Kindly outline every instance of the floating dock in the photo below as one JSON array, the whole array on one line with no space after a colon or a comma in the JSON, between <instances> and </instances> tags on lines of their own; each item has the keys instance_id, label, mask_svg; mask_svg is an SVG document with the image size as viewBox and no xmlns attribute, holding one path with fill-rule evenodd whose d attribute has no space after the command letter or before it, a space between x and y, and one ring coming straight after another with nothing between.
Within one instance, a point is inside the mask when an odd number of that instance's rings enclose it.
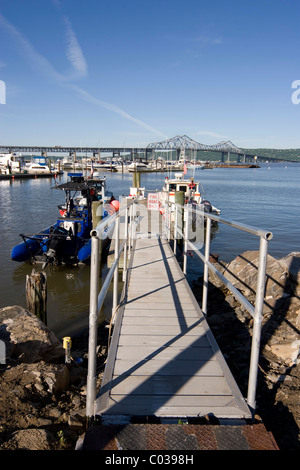
<instances>
[{"instance_id":1,"label":"floating dock","mask_svg":"<svg viewBox=\"0 0 300 470\"><path fill-rule=\"evenodd\" d=\"M117 314L105 369L100 390L94 404L96 424L88 429L78 448L85 450L271 450L278 450L276 442L258 417L253 418L253 411L248 406L220 350L218 345L179 265L167 239L159 235L149 235L146 228L145 233L140 232L135 238L127 271L126 279Z\"/></svg>"},{"instance_id":2,"label":"floating dock","mask_svg":"<svg viewBox=\"0 0 300 470\"><path fill-rule=\"evenodd\" d=\"M0 174L0 180L7 180L26 179L45 178L52 178L64 173L61 170L60 172L42 173L35 174L27 173L20 173L4 174Z\"/></svg>"},{"instance_id":3,"label":"floating dock","mask_svg":"<svg viewBox=\"0 0 300 470\"><path fill-rule=\"evenodd\" d=\"M210 413L219 418L251 418L251 413L232 376L205 319L179 266L167 240L159 237L151 238L141 238L135 240L132 259L128 274L129 278L122 309L119 313L115 327L105 372L96 408L96 414L172 417L181 418L205 416Z\"/></svg>"}]
</instances>

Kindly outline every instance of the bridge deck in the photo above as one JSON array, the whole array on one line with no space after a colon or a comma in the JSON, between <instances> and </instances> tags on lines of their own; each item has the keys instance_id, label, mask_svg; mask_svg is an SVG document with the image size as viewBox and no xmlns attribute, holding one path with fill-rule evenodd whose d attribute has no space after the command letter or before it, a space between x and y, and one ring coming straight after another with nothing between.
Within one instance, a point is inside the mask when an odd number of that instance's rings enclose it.
<instances>
[{"instance_id":1,"label":"bridge deck","mask_svg":"<svg viewBox=\"0 0 300 470\"><path fill-rule=\"evenodd\" d=\"M161 237L147 238L142 236L136 240L128 272L128 280L123 304L117 317L106 367L99 396L96 401L96 415L117 415L171 417L196 417L211 414L218 418L251 418L251 413L237 386L187 282L167 241Z\"/></svg>"}]
</instances>

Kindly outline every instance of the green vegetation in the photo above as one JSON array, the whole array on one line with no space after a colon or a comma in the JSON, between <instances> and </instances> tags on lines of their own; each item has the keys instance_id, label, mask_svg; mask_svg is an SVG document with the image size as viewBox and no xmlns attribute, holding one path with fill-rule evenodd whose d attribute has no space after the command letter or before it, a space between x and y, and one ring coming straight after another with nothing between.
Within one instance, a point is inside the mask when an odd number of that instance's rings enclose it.
<instances>
[{"instance_id":1,"label":"green vegetation","mask_svg":"<svg viewBox=\"0 0 300 470\"><path fill-rule=\"evenodd\" d=\"M266 157L279 159L286 160L291 160L295 161L300 162L300 149L270 149L262 148L260 149L243 149L247 153Z\"/></svg>"},{"instance_id":2,"label":"green vegetation","mask_svg":"<svg viewBox=\"0 0 300 470\"><path fill-rule=\"evenodd\" d=\"M271 160L272 158L279 159L285 161L287 160L290 161L300 162L300 149L277 149L259 148L254 149L241 149L245 154L254 155L265 157L269 158ZM221 159L222 154L220 152L202 151L198 151L196 159L199 160L217 161ZM232 153L230 156L230 161L237 161L237 155ZM194 153L196 152L191 152L190 158L194 159ZM227 156L224 158L227 159Z\"/></svg>"}]
</instances>

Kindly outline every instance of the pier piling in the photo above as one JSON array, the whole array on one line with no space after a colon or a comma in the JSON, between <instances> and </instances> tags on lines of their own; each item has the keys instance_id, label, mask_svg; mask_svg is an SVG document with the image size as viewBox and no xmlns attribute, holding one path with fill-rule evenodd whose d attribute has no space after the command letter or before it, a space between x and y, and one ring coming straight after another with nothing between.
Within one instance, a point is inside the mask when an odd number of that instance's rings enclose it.
<instances>
[{"instance_id":1,"label":"pier piling","mask_svg":"<svg viewBox=\"0 0 300 470\"><path fill-rule=\"evenodd\" d=\"M43 272L37 272L33 269L30 275L26 275L26 300L27 308L30 312L34 314L47 326L47 275Z\"/></svg>"}]
</instances>

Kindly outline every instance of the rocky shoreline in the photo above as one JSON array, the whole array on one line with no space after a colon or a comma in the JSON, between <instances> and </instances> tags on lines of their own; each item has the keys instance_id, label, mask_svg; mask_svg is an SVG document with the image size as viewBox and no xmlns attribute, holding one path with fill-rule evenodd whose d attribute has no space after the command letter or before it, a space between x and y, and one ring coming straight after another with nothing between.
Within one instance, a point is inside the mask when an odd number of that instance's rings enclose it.
<instances>
[{"instance_id":1,"label":"rocky shoreline","mask_svg":"<svg viewBox=\"0 0 300 470\"><path fill-rule=\"evenodd\" d=\"M88 347L88 332L86 331L72 338L71 357L70 364L65 361L66 353L61 342L55 336L36 316L19 306L12 306L0 309L0 339L6 343L6 364L0 364L0 450L74 450L79 436L85 432L87 423L85 414ZM98 371L100 382L104 367L107 351L108 329L102 324L99 328L98 343Z\"/></svg>"},{"instance_id":2,"label":"rocky shoreline","mask_svg":"<svg viewBox=\"0 0 300 470\"><path fill-rule=\"evenodd\" d=\"M65 351L62 344L55 336L38 318L19 306L11 306L0 309L0 354L5 343L5 362L0 358L0 450L74 450L79 437L85 432L87 423L85 415L88 348L88 333L84 332L72 339L71 364L65 364ZM300 419L299 398L300 370L298 357L300 349L300 253L292 253L279 261L268 255L267 276L257 394L257 413L262 419L268 430L272 432L281 450L296 450L300 448L299 431ZM252 329L252 318L215 276L210 274L209 283L208 322L244 396L247 396L248 371ZM245 252L230 263L215 260L220 271L253 303L255 293L258 252ZM99 386L101 381L107 353L108 335L107 325L103 324L98 329L98 358L97 367ZM201 278L191 287L201 306L202 282Z\"/></svg>"},{"instance_id":3,"label":"rocky shoreline","mask_svg":"<svg viewBox=\"0 0 300 470\"><path fill-rule=\"evenodd\" d=\"M267 278L263 316L257 390L257 412L268 430L272 432L280 450L300 450L300 404L299 400L300 378L300 262L300 252L294 252L278 260L269 255L267 259ZM247 396L249 364L253 322L251 315L241 306L216 276L210 273L209 282L209 295L207 318L210 327L243 395ZM254 303L257 278L258 252L249 251L242 254L227 264L215 258L216 266L221 272L250 302ZM195 295L201 306L202 280L198 280L193 289Z\"/></svg>"}]
</instances>

